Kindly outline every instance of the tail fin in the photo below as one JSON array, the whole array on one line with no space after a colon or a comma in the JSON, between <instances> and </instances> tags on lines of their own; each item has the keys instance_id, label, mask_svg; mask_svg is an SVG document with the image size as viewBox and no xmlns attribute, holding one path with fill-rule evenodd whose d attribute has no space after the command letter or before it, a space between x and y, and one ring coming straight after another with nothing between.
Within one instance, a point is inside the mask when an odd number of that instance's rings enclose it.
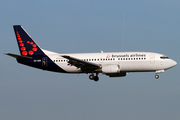
<instances>
[{"instance_id":1,"label":"tail fin","mask_svg":"<svg viewBox=\"0 0 180 120\"><path fill-rule=\"evenodd\" d=\"M20 53L22 56L28 56L30 57L36 55L44 55L44 53L41 49L34 41L30 36L23 28L23 27L19 25L15 25L13 26L17 41L19 47Z\"/></svg>"}]
</instances>

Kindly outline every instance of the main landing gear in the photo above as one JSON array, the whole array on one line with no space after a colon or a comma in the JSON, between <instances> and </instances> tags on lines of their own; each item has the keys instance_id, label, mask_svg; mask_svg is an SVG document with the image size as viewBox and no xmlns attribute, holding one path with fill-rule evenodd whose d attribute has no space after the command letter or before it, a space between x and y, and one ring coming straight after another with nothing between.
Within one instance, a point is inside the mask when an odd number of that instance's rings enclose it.
<instances>
[{"instance_id":1,"label":"main landing gear","mask_svg":"<svg viewBox=\"0 0 180 120\"><path fill-rule=\"evenodd\" d=\"M92 80L96 81L96 83L99 79L98 74L97 72L95 77L93 72L90 76L89 74L89 79Z\"/></svg>"}]
</instances>

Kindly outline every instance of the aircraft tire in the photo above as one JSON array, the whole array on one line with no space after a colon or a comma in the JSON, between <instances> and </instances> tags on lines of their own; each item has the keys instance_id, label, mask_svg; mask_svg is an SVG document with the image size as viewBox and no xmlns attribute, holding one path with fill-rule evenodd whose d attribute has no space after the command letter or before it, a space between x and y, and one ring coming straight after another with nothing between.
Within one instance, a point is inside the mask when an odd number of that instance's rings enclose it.
<instances>
[{"instance_id":1,"label":"aircraft tire","mask_svg":"<svg viewBox=\"0 0 180 120\"><path fill-rule=\"evenodd\" d=\"M94 75L89 75L89 79L92 80L94 80Z\"/></svg>"},{"instance_id":2,"label":"aircraft tire","mask_svg":"<svg viewBox=\"0 0 180 120\"><path fill-rule=\"evenodd\" d=\"M99 79L98 75L97 77L96 75L94 78L94 82L95 80L97 82Z\"/></svg>"},{"instance_id":3,"label":"aircraft tire","mask_svg":"<svg viewBox=\"0 0 180 120\"><path fill-rule=\"evenodd\" d=\"M159 75L155 75L155 78L158 79L159 77Z\"/></svg>"}]
</instances>

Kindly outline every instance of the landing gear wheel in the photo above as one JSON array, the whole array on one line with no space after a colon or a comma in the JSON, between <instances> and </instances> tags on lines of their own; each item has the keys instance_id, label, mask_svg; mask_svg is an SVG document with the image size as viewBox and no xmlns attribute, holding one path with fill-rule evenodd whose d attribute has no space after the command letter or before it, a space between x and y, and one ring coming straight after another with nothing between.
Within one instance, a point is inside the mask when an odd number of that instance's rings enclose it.
<instances>
[{"instance_id":1,"label":"landing gear wheel","mask_svg":"<svg viewBox=\"0 0 180 120\"><path fill-rule=\"evenodd\" d=\"M97 77L96 75L94 78L94 82L95 80L97 82L99 79L98 75Z\"/></svg>"},{"instance_id":2,"label":"landing gear wheel","mask_svg":"<svg viewBox=\"0 0 180 120\"><path fill-rule=\"evenodd\" d=\"M155 75L155 78L158 79L159 77L159 75Z\"/></svg>"},{"instance_id":3,"label":"landing gear wheel","mask_svg":"<svg viewBox=\"0 0 180 120\"><path fill-rule=\"evenodd\" d=\"M95 77L93 71L91 75L89 75L89 79L92 80L96 81L96 83L99 79L98 74L97 72Z\"/></svg>"},{"instance_id":4,"label":"landing gear wheel","mask_svg":"<svg viewBox=\"0 0 180 120\"><path fill-rule=\"evenodd\" d=\"M94 75L89 75L89 79L92 80L94 80Z\"/></svg>"}]
</instances>

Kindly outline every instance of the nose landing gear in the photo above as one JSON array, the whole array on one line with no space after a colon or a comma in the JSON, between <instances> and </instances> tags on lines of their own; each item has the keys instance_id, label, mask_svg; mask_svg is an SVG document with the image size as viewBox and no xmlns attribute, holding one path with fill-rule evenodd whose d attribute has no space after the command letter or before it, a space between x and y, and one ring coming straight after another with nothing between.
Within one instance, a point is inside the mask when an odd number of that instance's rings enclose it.
<instances>
[{"instance_id":1,"label":"nose landing gear","mask_svg":"<svg viewBox=\"0 0 180 120\"><path fill-rule=\"evenodd\" d=\"M162 73L166 71L164 70L157 70L155 76L156 79L160 78L159 77L158 73Z\"/></svg>"},{"instance_id":2,"label":"nose landing gear","mask_svg":"<svg viewBox=\"0 0 180 120\"><path fill-rule=\"evenodd\" d=\"M155 77L157 80L159 77L159 75L156 74Z\"/></svg>"}]
</instances>

